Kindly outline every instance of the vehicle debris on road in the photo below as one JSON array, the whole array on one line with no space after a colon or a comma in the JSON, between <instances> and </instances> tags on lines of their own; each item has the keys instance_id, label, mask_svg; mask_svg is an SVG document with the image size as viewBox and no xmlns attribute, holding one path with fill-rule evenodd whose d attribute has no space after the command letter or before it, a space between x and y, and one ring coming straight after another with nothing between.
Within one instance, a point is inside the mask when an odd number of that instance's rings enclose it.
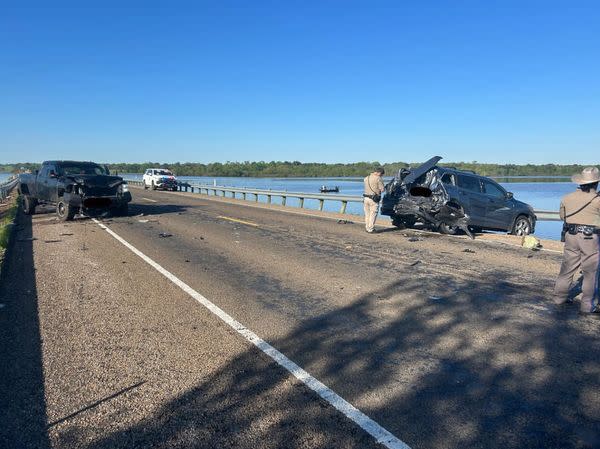
<instances>
[{"instance_id":1,"label":"vehicle debris on road","mask_svg":"<svg viewBox=\"0 0 600 449\"><path fill-rule=\"evenodd\" d=\"M532 250L538 250L543 247L542 246L540 240L533 236L529 235L528 236L524 236L520 245L524 248Z\"/></svg>"},{"instance_id":2,"label":"vehicle debris on road","mask_svg":"<svg viewBox=\"0 0 600 449\"><path fill-rule=\"evenodd\" d=\"M163 238L167 238L173 236L171 235L173 234L163 232L159 233L159 237Z\"/></svg>"}]
</instances>

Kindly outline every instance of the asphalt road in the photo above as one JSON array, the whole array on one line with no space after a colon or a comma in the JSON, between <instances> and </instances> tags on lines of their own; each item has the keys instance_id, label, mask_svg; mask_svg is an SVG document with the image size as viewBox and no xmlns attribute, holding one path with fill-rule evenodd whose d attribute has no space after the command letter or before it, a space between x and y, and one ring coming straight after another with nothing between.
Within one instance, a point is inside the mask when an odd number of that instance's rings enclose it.
<instances>
[{"instance_id":1,"label":"asphalt road","mask_svg":"<svg viewBox=\"0 0 600 449\"><path fill-rule=\"evenodd\" d=\"M360 225L205 199L197 196L134 189L130 216L103 220L106 226L252 331L412 448L600 448L600 322L578 318L576 306L556 313L550 302L553 280L560 264L560 254L394 229L368 236ZM0 447L83 448L167 447L304 448L382 448L372 437L313 392L90 219L58 224L53 215L20 216L17 237L0 290L0 393L2 398Z\"/></svg>"}]
</instances>

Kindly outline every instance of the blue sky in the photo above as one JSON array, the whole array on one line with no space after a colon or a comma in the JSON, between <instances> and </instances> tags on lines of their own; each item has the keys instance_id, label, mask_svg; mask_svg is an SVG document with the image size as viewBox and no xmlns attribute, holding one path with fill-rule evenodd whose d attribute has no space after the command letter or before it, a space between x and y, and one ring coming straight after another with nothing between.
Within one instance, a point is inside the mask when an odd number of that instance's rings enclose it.
<instances>
[{"instance_id":1,"label":"blue sky","mask_svg":"<svg viewBox=\"0 0 600 449\"><path fill-rule=\"evenodd\" d=\"M327 162L380 161L420 161L439 154L447 161L471 161L507 163L598 163L600 159L600 2L569 1L390 1L219 1L205 2L80 2L3 2L0 17L0 163L51 159L87 159L105 162L291 160Z\"/></svg>"}]
</instances>

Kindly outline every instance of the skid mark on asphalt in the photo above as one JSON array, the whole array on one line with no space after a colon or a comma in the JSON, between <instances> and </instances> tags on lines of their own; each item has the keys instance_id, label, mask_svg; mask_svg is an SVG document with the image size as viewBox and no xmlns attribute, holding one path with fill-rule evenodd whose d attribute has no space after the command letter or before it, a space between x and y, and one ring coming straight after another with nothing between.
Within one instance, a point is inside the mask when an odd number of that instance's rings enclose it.
<instances>
[{"instance_id":1,"label":"skid mark on asphalt","mask_svg":"<svg viewBox=\"0 0 600 449\"><path fill-rule=\"evenodd\" d=\"M255 227L260 227L260 225L255 223L242 220L229 217L221 216L217 216L217 218L223 219L229 221L243 224Z\"/></svg>"},{"instance_id":2,"label":"skid mark on asphalt","mask_svg":"<svg viewBox=\"0 0 600 449\"><path fill-rule=\"evenodd\" d=\"M251 343L285 369L305 385L316 393L323 399L373 437L376 441L389 449L410 449L409 446L351 404L268 343L206 298L121 237L96 219L92 219L95 223L130 250L206 308Z\"/></svg>"}]
</instances>

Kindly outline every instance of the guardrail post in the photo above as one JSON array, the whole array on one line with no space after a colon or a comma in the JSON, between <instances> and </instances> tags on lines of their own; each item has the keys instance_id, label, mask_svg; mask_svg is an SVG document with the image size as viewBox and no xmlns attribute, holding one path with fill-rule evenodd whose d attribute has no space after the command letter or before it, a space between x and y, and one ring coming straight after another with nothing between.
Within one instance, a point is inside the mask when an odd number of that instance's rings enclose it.
<instances>
[{"instance_id":1,"label":"guardrail post","mask_svg":"<svg viewBox=\"0 0 600 449\"><path fill-rule=\"evenodd\" d=\"M217 190L215 189L213 189L213 196L217 196Z\"/></svg>"},{"instance_id":2,"label":"guardrail post","mask_svg":"<svg viewBox=\"0 0 600 449\"><path fill-rule=\"evenodd\" d=\"M324 201L325 200L321 199L319 201L319 211L323 211Z\"/></svg>"},{"instance_id":3,"label":"guardrail post","mask_svg":"<svg viewBox=\"0 0 600 449\"><path fill-rule=\"evenodd\" d=\"M345 214L347 205L347 201L342 201L342 205L340 211L341 214Z\"/></svg>"},{"instance_id":4,"label":"guardrail post","mask_svg":"<svg viewBox=\"0 0 600 449\"><path fill-rule=\"evenodd\" d=\"M271 195L267 195L267 203L270 204L271 204Z\"/></svg>"},{"instance_id":5,"label":"guardrail post","mask_svg":"<svg viewBox=\"0 0 600 449\"><path fill-rule=\"evenodd\" d=\"M243 200L246 200L246 192L242 192Z\"/></svg>"},{"instance_id":6,"label":"guardrail post","mask_svg":"<svg viewBox=\"0 0 600 449\"><path fill-rule=\"evenodd\" d=\"M222 196L225 197L226 197L226 191L224 190L222 190Z\"/></svg>"},{"instance_id":7,"label":"guardrail post","mask_svg":"<svg viewBox=\"0 0 600 449\"><path fill-rule=\"evenodd\" d=\"M304 198L300 197L302 198L299 198L299 207L302 208L304 207Z\"/></svg>"},{"instance_id":8,"label":"guardrail post","mask_svg":"<svg viewBox=\"0 0 600 449\"><path fill-rule=\"evenodd\" d=\"M254 194L255 196L255 202L258 202L259 196L258 194Z\"/></svg>"},{"instance_id":9,"label":"guardrail post","mask_svg":"<svg viewBox=\"0 0 600 449\"><path fill-rule=\"evenodd\" d=\"M236 193L234 190L232 193L232 198L235 199L236 197Z\"/></svg>"},{"instance_id":10,"label":"guardrail post","mask_svg":"<svg viewBox=\"0 0 600 449\"><path fill-rule=\"evenodd\" d=\"M285 206L286 206L286 196L283 196L282 199L282 205Z\"/></svg>"}]
</instances>

